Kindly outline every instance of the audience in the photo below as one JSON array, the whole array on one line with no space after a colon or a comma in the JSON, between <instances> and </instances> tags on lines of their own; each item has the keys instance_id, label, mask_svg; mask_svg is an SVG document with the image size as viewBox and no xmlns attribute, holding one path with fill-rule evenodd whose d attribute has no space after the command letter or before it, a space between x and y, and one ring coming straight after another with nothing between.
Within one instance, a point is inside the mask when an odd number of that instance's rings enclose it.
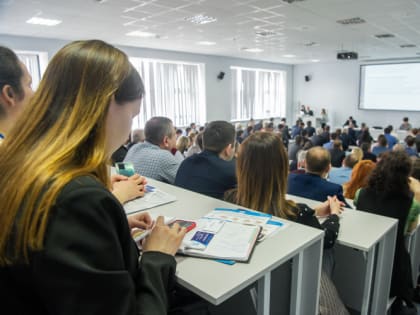
<instances>
[{"instance_id":1,"label":"audience","mask_svg":"<svg viewBox=\"0 0 420 315\"><path fill-rule=\"evenodd\" d=\"M398 143L398 139L394 136L391 134L393 127L390 125L384 129L384 135L386 139L388 144L388 148L391 150L393 149L394 145Z\"/></svg>"},{"instance_id":2,"label":"audience","mask_svg":"<svg viewBox=\"0 0 420 315\"><path fill-rule=\"evenodd\" d=\"M291 144L288 151L288 157L290 161L292 161L296 162L297 160L297 152L303 148L303 137L299 135L297 136L296 137L294 143Z\"/></svg>"},{"instance_id":3,"label":"audience","mask_svg":"<svg viewBox=\"0 0 420 315\"><path fill-rule=\"evenodd\" d=\"M409 156L413 157L417 157L417 148L415 144L415 139L413 136L409 135L405 138L405 145L406 143L405 151Z\"/></svg>"},{"instance_id":4,"label":"audience","mask_svg":"<svg viewBox=\"0 0 420 315\"><path fill-rule=\"evenodd\" d=\"M412 163L408 155L404 151L386 152L370 176L367 187L359 190L356 194L354 201L357 209L398 219L397 238L395 248L393 269L391 279L391 285L390 296L396 296L397 298L391 307L393 314L408 314L407 311L412 310L414 314L416 309L412 302L412 298L413 288L411 270L410 257L405 245L404 235L416 227L420 210L420 185L418 181L409 177L411 171Z\"/></svg>"},{"instance_id":5,"label":"audience","mask_svg":"<svg viewBox=\"0 0 420 315\"><path fill-rule=\"evenodd\" d=\"M408 130L412 129L412 125L409 123L409 119L408 117L404 117L403 120L402 124L400 125L399 130L403 130L410 131Z\"/></svg>"},{"instance_id":6,"label":"audience","mask_svg":"<svg viewBox=\"0 0 420 315\"><path fill-rule=\"evenodd\" d=\"M322 145L328 141L328 140L323 137L324 130L322 128L318 128L316 131L316 134L313 135L310 139L310 140L314 146L324 146Z\"/></svg>"},{"instance_id":7,"label":"audience","mask_svg":"<svg viewBox=\"0 0 420 315\"><path fill-rule=\"evenodd\" d=\"M344 159L342 163L342 167L336 168L338 167L332 167L329 173L329 181L333 183L335 183L339 185L342 185L350 180L354 166L359 162L354 154L348 154Z\"/></svg>"},{"instance_id":8,"label":"audience","mask_svg":"<svg viewBox=\"0 0 420 315\"><path fill-rule=\"evenodd\" d=\"M0 237L0 292L8 294L2 298L2 309L18 314L101 314L126 314L131 313L164 314L168 312L169 297L173 290L176 262L174 256L185 234L185 230L176 225L171 228L164 225L162 216L157 221L155 227L143 245L143 253L140 261L138 249L131 236L131 227L150 227L152 220L147 213L138 214L135 220L126 217L122 206L109 191L110 181L107 164L111 154L125 141L131 127L131 120L138 114L144 89L140 77L123 52L101 41L78 41L66 45L51 60L36 93L15 124L26 128L11 128L0 150L0 198L2 205L0 216L2 227Z\"/></svg>"},{"instance_id":9,"label":"audience","mask_svg":"<svg viewBox=\"0 0 420 315\"><path fill-rule=\"evenodd\" d=\"M309 119L307 122L307 127L305 129L307 133L308 138L309 137L312 137L315 133L316 131L314 127L313 128L312 123Z\"/></svg>"},{"instance_id":10,"label":"audience","mask_svg":"<svg viewBox=\"0 0 420 315\"><path fill-rule=\"evenodd\" d=\"M189 157L195 154L202 152L203 148L202 140L203 136L203 132L200 132L195 138L195 139L194 143L190 147L185 155L187 157Z\"/></svg>"},{"instance_id":11,"label":"audience","mask_svg":"<svg viewBox=\"0 0 420 315\"><path fill-rule=\"evenodd\" d=\"M182 136L177 139L176 146L177 151L185 158L185 153L187 152L189 145L190 141L189 137L185 136Z\"/></svg>"},{"instance_id":12,"label":"audience","mask_svg":"<svg viewBox=\"0 0 420 315\"><path fill-rule=\"evenodd\" d=\"M324 248L328 250L333 247L339 231L339 224L340 202L334 197L328 197L324 203L313 210L304 204L297 204L290 200L286 200L288 164L288 159L280 138L273 134L267 133L256 133L245 140L241 146L237 163L238 188L228 191L225 195L225 199L241 206L257 210L320 229L325 230L324 243ZM329 259L324 259L321 278L320 299L320 308L323 314L348 314L334 286L329 277ZM321 225L316 216L326 216L326 219ZM258 168L254 165L264 165L264 168ZM332 254L328 252L324 256Z\"/></svg>"},{"instance_id":13,"label":"audience","mask_svg":"<svg viewBox=\"0 0 420 315\"><path fill-rule=\"evenodd\" d=\"M180 187L216 198L222 199L225 191L236 186L235 163L232 159L234 155L235 133L234 127L229 123L225 121L212 121L204 131L203 140L204 151L187 158L182 163L176 175L175 185Z\"/></svg>"},{"instance_id":14,"label":"audience","mask_svg":"<svg viewBox=\"0 0 420 315\"><path fill-rule=\"evenodd\" d=\"M328 182L325 178L328 174L330 170L330 165L331 161L329 152L325 149L320 147L314 147L307 151L306 160L306 174L289 174L288 181L288 193L294 195L310 199L321 201L325 201L330 196L337 196L337 198L348 206L343 196L343 191L341 186L334 183Z\"/></svg>"},{"instance_id":15,"label":"audience","mask_svg":"<svg viewBox=\"0 0 420 315\"><path fill-rule=\"evenodd\" d=\"M343 151L342 144L340 140L336 140L333 142L333 146L332 149L329 150L331 158L331 163L332 167L341 167L342 164L345 157L345 152Z\"/></svg>"},{"instance_id":16,"label":"audience","mask_svg":"<svg viewBox=\"0 0 420 315\"><path fill-rule=\"evenodd\" d=\"M136 173L158 180L168 183L173 183L180 164L182 160L174 156L171 151L176 148L176 134L171 120L165 117L154 117L146 122L145 129L145 142L137 144L130 148L124 161L133 163Z\"/></svg>"},{"instance_id":17,"label":"audience","mask_svg":"<svg viewBox=\"0 0 420 315\"><path fill-rule=\"evenodd\" d=\"M334 142L337 138L337 134L334 132L333 131L330 135L330 137L329 141L323 144L323 147L328 150L331 150L333 147Z\"/></svg>"},{"instance_id":18,"label":"audience","mask_svg":"<svg viewBox=\"0 0 420 315\"><path fill-rule=\"evenodd\" d=\"M363 152L363 160L370 160L374 162L376 162L376 155L374 155L371 151L371 142L365 142L361 143L360 147Z\"/></svg>"},{"instance_id":19,"label":"audience","mask_svg":"<svg viewBox=\"0 0 420 315\"><path fill-rule=\"evenodd\" d=\"M350 180L347 183L343 184L344 193L344 197L348 199L354 199L356 192L358 189L366 187L368 182L369 177L374 168L375 168L376 164L370 160L363 160L358 162L357 162L352 171Z\"/></svg>"},{"instance_id":20,"label":"audience","mask_svg":"<svg viewBox=\"0 0 420 315\"><path fill-rule=\"evenodd\" d=\"M290 165L289 169L291 170L291 173L299 174L303 174L307 171L305 171L306 167L306 158L307 150L303 150L302 148L297 154L297 160L296 167L291 167ZM294 163L293 161L292 164Z\"/></svg>"},{"instance_id":21,"label":"audience","mask_svg":"<svg viewBox=\"0 0 420 315\"><path fill-rule=\"evenodd\" d=\"M14 52L6 47L0 46L0 144L7 135L15 124L15 122L23 109L33 94L31 86L32 82L32 78L24 64L20 61Z\"/></svg>"},{"instance_id":22,"label":"audience","mask_svg":"<svg viewBox=\"0 0 420 315\"><path fill-rule=\"evenodd\" d=\"M134 145L134 144L141 143L145 141L145 138L144 129L136 129L132 131L131 136L131 140L130 147Z\"/></svg>"},{"instance_id":23,"label":"audience","mask_svg":"<svg viewBox=\"0 0 420 315\"><path fill-rule=\"evenodd\" d=\"M373 153L376 157L380 154L389 150L387 139L384 134L383 136L382 134L378 136L377 145L374 146L372 150L372 155Z\"/></svg>"}]
</instances>

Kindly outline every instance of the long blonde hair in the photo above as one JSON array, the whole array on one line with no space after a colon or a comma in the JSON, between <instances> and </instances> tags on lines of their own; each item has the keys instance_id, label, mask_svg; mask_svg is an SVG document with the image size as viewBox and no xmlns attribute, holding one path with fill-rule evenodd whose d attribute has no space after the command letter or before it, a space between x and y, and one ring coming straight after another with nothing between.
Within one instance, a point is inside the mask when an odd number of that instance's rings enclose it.
<instances>
[{"instance_id":1,"label":"long blonde hair","mask_svg":"<svg viewBox=\"0 0 420 315\"><path fill-rule=\"evenodd\" d=\"M294 209L296 206L292 201L286 200L288 168L289 166L288 158L280 137L270 132L258 132L249 136L240 146L236 169L237 173L238 185L236 196L236 202L242 206L268 213L282 218L293 219L297 216Z\"/></svg>"},{"instance_id":2,"label":"long blonde hair","mask_svg":"<svg viewBox=\"0 0 420 315\"><path fill-rule=\"evenodd\" d=\"M106 149L105 135L106 121L110 100L114 97L118 104L141 97L144 90L139 74L132 68L125 53L100 40L74 42L67 45L58 52L50 62L38 89L0 148L0 199L1 203L0 216L0 267L20 261L28 262L29 252L42 249L46 229L51 210L55 204L58 195L65 185L74 178L84 175L92 176L105 185L110 185L107 165L109 154ZM141 86L134 86L135 79L140 80ZM128 92L120 91L123 86Z\"/></svg>"}]
</instances>

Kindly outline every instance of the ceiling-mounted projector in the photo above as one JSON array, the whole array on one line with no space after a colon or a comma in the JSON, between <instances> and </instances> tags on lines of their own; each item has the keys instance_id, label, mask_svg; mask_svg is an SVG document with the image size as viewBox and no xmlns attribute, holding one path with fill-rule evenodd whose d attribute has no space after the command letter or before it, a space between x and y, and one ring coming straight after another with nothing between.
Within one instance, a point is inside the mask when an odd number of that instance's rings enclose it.
<instances>
[{"instance_id":1,"label":"ceiling-mounted projector","mask_svg":"<svg viewBox=\"0 0 420 315\"><path fill-rule=\"evenodd\" d=\"M337 55L337 59L342 60L357 60L358 58L358 53L354 52L338 52Z\"/></svg>"}]
</instances>

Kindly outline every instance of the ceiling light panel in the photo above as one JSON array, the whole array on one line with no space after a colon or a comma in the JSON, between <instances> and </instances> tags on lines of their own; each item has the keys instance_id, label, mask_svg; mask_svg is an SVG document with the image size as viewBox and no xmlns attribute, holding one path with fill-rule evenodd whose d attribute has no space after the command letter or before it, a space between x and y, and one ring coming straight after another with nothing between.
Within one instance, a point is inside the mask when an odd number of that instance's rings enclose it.
<instances>
[{"instance_id":1,"label":"ceiling light panel","mask_svg":"<svg viewBox=\"0 0 420 315\"><path fill-rule=\"evenodd\" d=\"M55 26L60 24L63 22L60 20L43 18L39 17L33 17L26 21L26 23L30 24L48 26Z\"/></svg>"},{"instance_id":2,"label":"ceiling light panel","mask_svg":"<svg viewBox=\"0 0 420 315\"><path fill-rule=\"evenodd\" d=\"M183 20L190 22L194 24L201 25L216 22L218 18L201 14L199 14L197 15L183 18L185 19Z\"/></svg>"}]
</instances>

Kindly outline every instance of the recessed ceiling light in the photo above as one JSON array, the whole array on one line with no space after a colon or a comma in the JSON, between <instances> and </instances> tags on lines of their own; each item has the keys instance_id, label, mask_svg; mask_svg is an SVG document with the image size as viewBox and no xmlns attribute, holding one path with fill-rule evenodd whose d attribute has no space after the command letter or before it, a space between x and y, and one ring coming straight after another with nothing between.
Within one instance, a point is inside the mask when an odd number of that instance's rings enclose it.
<instances>
[{"instance_id":1,"label":"recessed ceiling light","mask_svg":"<svg viewBox=\"0 0 420 315\"><path fill-rule=\"evenodd\" d=\"M276 33L272 31L258 31L255 33L257 36L264 37L271 37L275 35L276 35Z\"/></svg>"},{"instance_id":2,"label":"recessed ceiling light","mask_svg":"<svg viewBox=\"0 0 420 315\"><path fill-rule=\"evenodd\" d=\"M283 57L288 58L295 58L296 56L297 55L290 54L287 54L283 55Z\"/></svg>"},{"instance_id":3,"label":"recessed ceiling light","mask_svg":"<svg viewBox=\"0 0 420 315\"><path fill-rule=\"evenodd\" d=\"M216 45L216 42L208 41L198 41L200 42L196 42L196 44L206 46L211 46Z\"/></svg>"},{"instance_id":4,"label":"recessed ceiling light","mask_svg":"<svg viewBox=\"0 0 420 315\"><path fill-rule=\"evenodd\" d=\"M192 23L201 25L204 24L215 22L217 21L217 18L209 16L205 16L205 15L200 14L198 15L184 18L184 20Z\"/></svg>"},{"instance_id":5,"label":"recessed ceiling light","mask_svg":"<svg viewBox=\"0 0 420 315\"><path fill-rule=\"evenodd\" d=\"M124 34L127 36L131 36L147 38L158 38L159 36L153 33L140 31L134 31Z\"/></svg>"},{"instance_id":6,"label":"recessed ceiling light","mask_svg":"<svg viewBox=\"0 0 420 315\"><path fill-rule=\"evenodd\" d=\"M319 62L321 61L318 59L313 59L310 61L316 63Z\"/></svg>"},{"instance_id":7,"label":"recessed ceiling light","mask_svg":"<svg viewBox=\"0 0 420 315\"><path fill-rule=\"evenodd\" d=\"M245 47L240 49L247 52L256 53L263 52L264 50L260 48L247 48Z\"/></svg>"},{"instance_id":8,"label":"recessed ceiling light","mask_svg":"<svg viewBox=\"0 0 420 315\"><path fill-rule=\"evenodd\" d=\"M32 18L26 21L26 23L31 24L49 26L55 26L63 22L61 20L49 19L37 17L32 17Z\"/></svg>"}]
</instances>

